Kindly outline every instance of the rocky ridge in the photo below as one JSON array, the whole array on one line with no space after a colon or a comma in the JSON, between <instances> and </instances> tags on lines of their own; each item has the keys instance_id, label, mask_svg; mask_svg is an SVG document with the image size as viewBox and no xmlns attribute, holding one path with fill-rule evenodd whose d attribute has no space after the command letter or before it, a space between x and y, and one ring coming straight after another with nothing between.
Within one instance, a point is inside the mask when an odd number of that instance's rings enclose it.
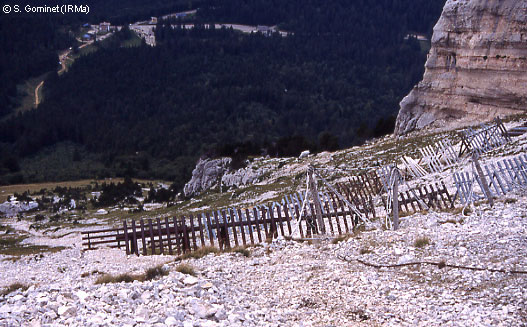
<instances>
[{"instance_id":1,"label":"rocky ridge","mask_svg":"<svg viewBox=\"0 0 527 327\"><path fill-rule=\"evenodd\" d=\"M425 73L421 82L402 100L396 124L396 134L403 134L426 127L443 128L453 128L490 120L498 116L504 116L527 110L527 92L525 88L527 84L527 1L507 0L447 0L441 16L434 29L431 49L425 67Z\"/></svg>"},{"instance_id":2,"label":"rocky ridge","mask_svg":"<svg viewBox=\"0 0 527 327\"><path fill-rule=\"evenodd\" d=\"M247 185L255 181L268 170L262 169L258 169L255 162L248 162L247 167L235 170L230 168L232 160L231 158L222 158L218 159L200 159L197 163L195 169L193 170L191 180L184 186L184 194L186 197L190 197L212 188L218 188L219 185L227 187L227 188L232 187L236 188L242 186Z\"/></svg>"}]
</instances>

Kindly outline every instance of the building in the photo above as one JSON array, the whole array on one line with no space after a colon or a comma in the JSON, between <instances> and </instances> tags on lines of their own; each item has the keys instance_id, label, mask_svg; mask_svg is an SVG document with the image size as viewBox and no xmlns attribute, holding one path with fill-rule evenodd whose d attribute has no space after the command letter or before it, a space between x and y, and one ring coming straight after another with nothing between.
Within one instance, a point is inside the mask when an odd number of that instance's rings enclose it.
<instances>
[{"instance_id":1,"label":"building","mask_svg":"<svg viewBox=\"0 0 527 327\"><path fill-rule=\"evenodd\" d=\"M272 34L273 30L268 26L262 25L258 25L256 31L257 29L257 32L261 33L266 36L270 36Z\"/></svg>"},{"instance_id":2,"label":"building","mask_svg":"<svg viewBox=\"0 0 527 327\"><path fill-rule=\"evenodd\" d=\"M82 41L89 41L93 39L93 35L91 34L86 33L86 35L85 33L82 37Z\"/></svg>"},{"instance_id":3,"label":"building","mask_svg":"<svg viewBox=\"0 0 527 327\"><path fill-rule=\"evenodd\" d=\"M99 31L102 32L107 33L105 32L110 32L111 26L109 22L101 22L99 25Z\"/></svg>"}]
</instances>

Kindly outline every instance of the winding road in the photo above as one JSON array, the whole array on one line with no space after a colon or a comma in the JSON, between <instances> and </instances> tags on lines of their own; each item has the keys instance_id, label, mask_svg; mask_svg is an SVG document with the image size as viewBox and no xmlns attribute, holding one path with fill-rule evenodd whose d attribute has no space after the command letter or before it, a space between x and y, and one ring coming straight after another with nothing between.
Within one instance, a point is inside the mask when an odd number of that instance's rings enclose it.
<instances>
[{"instance_id":1,"label":"winding road","mask_svg":"<svg viewBox=\"0 0 527 327\"><path fill-rule=\"evenodd\" d=\"M43 86L44 82L45 81L41 81L35 89L34 94L35 92L35 107L39 107L38 106L40 102L39 96L38 93L41 87Z\"/></svg>"}]
</instances>

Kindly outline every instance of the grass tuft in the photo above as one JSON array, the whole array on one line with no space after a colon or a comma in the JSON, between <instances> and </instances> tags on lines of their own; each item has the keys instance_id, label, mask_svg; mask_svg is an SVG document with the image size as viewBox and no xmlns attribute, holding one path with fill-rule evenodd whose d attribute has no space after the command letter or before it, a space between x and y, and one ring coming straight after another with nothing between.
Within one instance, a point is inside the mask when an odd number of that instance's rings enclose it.
<instances>
[{"instance_id":1,"label":"grass tuft","mask_svg":"<svg viewBox=\"0 0 527 327\"><path fill-rule=\"evenodd\" d=\"M164 269L162 265L160 265L147 269L144 274L133 274L127 273L116 275L108 274L104 274L98 277L94 284L122 283L120 282L130 283L136 281L142 282L145 281L152 280L158 277L168 275L168 270ZM99 273L98 271L93 271L92 274ZM83 273L85 278L89 273Z\"/></svg>"},{"instance_id":2,"label":"grass tuft","mask_svg":"<svg viewBox=\"0 0 527 327\"><path fill-rule=\"evenodd\" d=\"M251 253L247 248L242 246L240 246L232 248L229 252L238 253L240 253L246 257L250 257Z\"/></svg>"},{"instance_id":3,"label":"grass tuft","mask_svg":"<svg viewBox=\"0 0 527 327\"><path fill-rule=\"evenodd\" d=\"M96 279L95 284L99 284L118 283L125 282L127 283L135 281L135 280L142 281L144 280L144 275L134 275L126 273L124 274L120 274L115 276L110 274L104 274Z\"/></svg>"},{"instance_id":4,"label":"grass tuft","mask_svg":"<svg viewBox=\"0 0 527 327\"><path fill-rule=\"evenodd\" d=\"M159 265L148 269L147 270L145 273L145 280L152 280L158 277L166 276L170 273L169 272L167 269L163 268L163 265Z\"/></svg>"},{"instance_id":5,"label":"grass tuft","mask_svg":"<svg viewBox=\"0 0 527 327\"><path fill-rule=\"evenodd\" d=\"M361 255L368 254L373 252L372 250L366 247L362 248L361 247L360 253Z\"/></svg>"},{"instance_id":6,"label":"grass tuft","mask_svg":"<svg viewBox=\"0 0 527 327\"><path fill-rule=\"evenodd\" d=\"M422 248L430 244L430 239L428 237L424 236L425 237L420 237L414 241L414 247L418 248Z\"/></svg>"},{"instance_id":7,"label":"grass tuft","mask_svg":"<svg viewBox=\"0 0 527 327\"><path fill-rule=\"evenodd\" d=\"M191 265L185 264L181 264L176 267L176 271L181 273L189 275L196 276L196 274L195 270Z\"/></svg>"},{"instance_id":8,"label":"grass tuft","mask_svg":"<svg viewBox=\"0 0 527 327\"><path fill-rule=\"evenodd\" d=\"M1 291L0 292L0 296L4 296L9 294L15 291L19 290L24 291L28 289L29 287L30 286L17 282L14 283L6 287Z\"/></svg>"},{"instance_id":9,"label":"grass tuft","mask_svg":"<svg viewBox=\"0 0 527 327\"><path fill-rule=\"evenodd\" d=\"M177 257L176 260L177 261L193 258L198 259L202 258L211 253L217 254L221 251L216 247L212 246L206 246L198 249L198 250L183 254Z\"/></svg>"},{"instance_id":10,"label":"grass tuft","mask_svg":"<svg viewBox=\"0 0 527 327\"><path fill-rule=\"evenodd\" d=\"M331 243L334 244L338 244L339 242L346 241L352 236L348 234L341 234L343 235L339 235L332 240Z\"/></svg>"}]
</instances>

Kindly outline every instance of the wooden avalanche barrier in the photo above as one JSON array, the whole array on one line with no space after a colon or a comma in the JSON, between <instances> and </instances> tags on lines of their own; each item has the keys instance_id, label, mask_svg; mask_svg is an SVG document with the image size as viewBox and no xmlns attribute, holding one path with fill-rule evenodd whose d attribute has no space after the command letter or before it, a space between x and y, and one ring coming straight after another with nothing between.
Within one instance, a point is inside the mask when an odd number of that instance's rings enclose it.
<instances>
[{"instance_id":1,"label":"wooden avalanche barrier","mask_svg":"<svg viewBox=\"0 0 527 327\"><path fill-rule=\"evenodd\" d=\"M318 234L320 229L315 218L315 211L313 203L309 203L306 213L300 220L293 220L298 218L300 210L299 206L295 205L292 211L287 206L275 203L271 205L240 209L231 208L200 214L181 217L133 220L124 220L121 228L102 229L82 232L83 247L88 250L95 249L103 245L114 248L124 248L127 254L145 255L158 254L165 254L174 255L194 251L204 246L216 246L221 249L225 249L261 243L279 236L292 236L296 223L302 238ZM353 232L353 228L357 225L357 220L353 211L342 201L333 196L322 197L321 203L324 209L322 215L326 229L331 234L335 235ZM291 217L291 211L295 216Z\"/></svg>"}]
</instances>

